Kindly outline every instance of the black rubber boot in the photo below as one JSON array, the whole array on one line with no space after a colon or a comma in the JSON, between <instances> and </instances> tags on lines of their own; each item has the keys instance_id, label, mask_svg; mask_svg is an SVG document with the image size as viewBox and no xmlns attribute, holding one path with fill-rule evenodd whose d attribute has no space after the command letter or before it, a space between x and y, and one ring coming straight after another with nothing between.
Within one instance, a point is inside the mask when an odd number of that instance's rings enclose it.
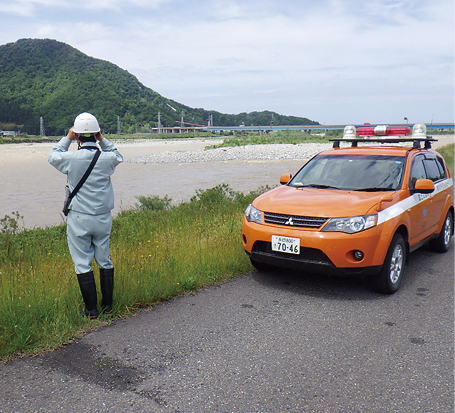
<instances>
[{"instance_id":1,"label":"black rubber boot","mask_svg":"<svg viewBox=\"0 0 455 413\"><path fill-rule=\"evenodd\" d=\"M114 268L104 269L100 268L100 280L102 296L102 306L106 315L112 312L113 293L114 279Z\"/></svg>"},{"instance_id":2,"label":"black rubber boot","mask_svg":"<svg viewBox=\"0 0 455 413\"><path fill-rule=\"evenodd\" d=\"M97 302L97 297L96 286L93 271L89 271L89 272L81 274L77 274L77 276L80 288L85 305L84 314L90 319L94 319L98 317Z\"/></svg>"}]
</instances>

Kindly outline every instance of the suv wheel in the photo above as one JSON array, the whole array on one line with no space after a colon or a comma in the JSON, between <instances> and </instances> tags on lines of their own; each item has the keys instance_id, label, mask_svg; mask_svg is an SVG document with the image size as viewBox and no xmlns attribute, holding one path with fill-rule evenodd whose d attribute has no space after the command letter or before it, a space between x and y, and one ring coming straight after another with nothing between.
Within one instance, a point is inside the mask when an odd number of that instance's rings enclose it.
<instances>
[{"instance_id":1,"label":"suv wheel","mask_svg":"<svg viewBox=\"0 0 455 413\"><path fill-rule=\"evenodd\" d=\"M445 252L449 249L453 233L453 217L451 212L449 211L446 217L441 231L437 238L433 240L431 240L429 244L431 249L437 252Z\"/></svg>"},{"instance_id":2,"label":"suv wheel","mask_svg":"<svg viewBox=\"0 0 455 413\"><path fill-rule=\"evenodd\" d=\"M397 233L393 238L386 256L386 258L380 273L373 278L373 289L378 292L386 294L391 294L397 291L401 283L403 273L405 268L406 258L406 244L401 234Z\"/></svg>"}]
</instances>

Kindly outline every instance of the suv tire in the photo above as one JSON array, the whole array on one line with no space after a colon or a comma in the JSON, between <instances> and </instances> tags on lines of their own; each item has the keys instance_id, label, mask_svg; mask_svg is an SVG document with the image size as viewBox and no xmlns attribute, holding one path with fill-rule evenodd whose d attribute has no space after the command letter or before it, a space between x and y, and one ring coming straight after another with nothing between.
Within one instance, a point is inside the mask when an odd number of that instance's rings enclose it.
<instances>
[{"instance_id":1,"label":"suv tire","mask_svg":"<svg viewBox=\"0 0 455 413\"><path fill-rule=\"evenodd\" d=\"M396 233L393 238L388 250L384 263L380 272L373 279L373 289L379 293L388 294L394 293L399 289L405 267L407 251L406 243L402 235L398 233Z\"/></svg>"},{"instance_id":2,"label":"suv tire","mask_svg":"<svg viewBox=\"0 0 455 413\"><path fill-rule=\"evenodd\" d=\"M441 231L437 238L430 241L429 245L432 250L438 252L447 252L450 246L453 234L453 216L450 210L446 217Z\"/></svg>"}]
</instances>

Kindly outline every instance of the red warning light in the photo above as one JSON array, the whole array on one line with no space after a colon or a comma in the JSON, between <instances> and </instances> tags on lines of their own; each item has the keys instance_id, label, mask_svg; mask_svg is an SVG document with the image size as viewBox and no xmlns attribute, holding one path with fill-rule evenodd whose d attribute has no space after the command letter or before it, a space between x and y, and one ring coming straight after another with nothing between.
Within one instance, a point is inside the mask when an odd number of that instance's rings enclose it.
<instances>
[{"instance_id":1,"label":"red warning light","mask_svg":"<svg viewBox=\"0 0 455 413\"><path fill-rule=\"evenodd\" d=\"M411 128L407 126L395 126L380 125L373 127L359 127L356 131L358 136L387 136L408 135L411 133Z\"/></svg>"}]
</instances>

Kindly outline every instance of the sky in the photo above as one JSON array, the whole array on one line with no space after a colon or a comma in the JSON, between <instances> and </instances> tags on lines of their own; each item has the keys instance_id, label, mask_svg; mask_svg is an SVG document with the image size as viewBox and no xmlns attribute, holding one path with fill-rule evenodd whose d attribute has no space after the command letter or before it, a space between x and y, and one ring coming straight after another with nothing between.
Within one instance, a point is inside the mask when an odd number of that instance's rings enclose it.
<instances>
[{"instance_id":1,"label":"sky","mask_svg":"<svg viewBox=\"0 0 455 413\"><path fill-rule=\"evenodd\" d=\"M138 0L0 0L0 46L24 38L48 38L64 42L90 56L111 62L137 77L141 83L168 98L191 107L233 114L267 110L286 115L305 117L325 125L361 124L366 122L382 124L454 122L454 0Z\"/></svg>"}]
</instances>

